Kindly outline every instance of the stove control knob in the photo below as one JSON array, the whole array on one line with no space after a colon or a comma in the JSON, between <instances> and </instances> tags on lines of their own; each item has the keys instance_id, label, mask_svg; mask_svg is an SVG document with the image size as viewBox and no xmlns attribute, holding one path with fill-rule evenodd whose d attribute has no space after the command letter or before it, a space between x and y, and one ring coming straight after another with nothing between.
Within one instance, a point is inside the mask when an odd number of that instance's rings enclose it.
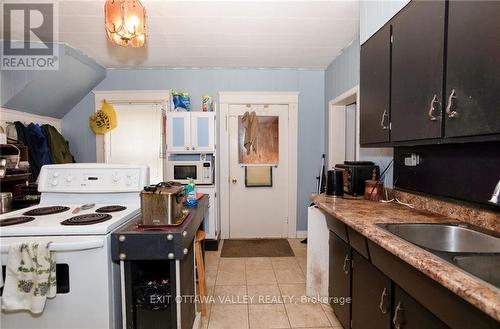
<instances>
[{"instance_id":1,"label":"stove control knob","mask_svg":"<svg viewBox=\"0 0 500 329\"><path fill-rule=\"evenodd\" d=\"M112 179L113 182L115 183L119 182L120 178L119 176L113 176Z\"/></svg>"},{"instance_id":2,"label":"stove control knob","mask_svg":"<svg viewBox=\"0 0 500 329\"><path fill-rule=\"evenodd\" d=\"M59 173L55 172L54 172L52 176L55 178L57 178L59 175Z\"/></svg>"},{"instance_id":3,"label":"stove control knob","mask_svg":"<svg viewBox=\"0 0 500 329\"><path fill-rule=\"evenodd\" d=\"M52 183L53 186L57 186L58 182L57 180L53 180Z\"/></svg>"},{"instance_id":4,"label":"stove control knob","mask_svg":"<svg viewBox=\"0 0 500 329\"><path fill-rule=\"evenodd\" d=\"M66 179L67 182L71 182L73 178L72 176L67 176Z\"/></svg>"},{"instance_id":5,"label":"stove control knob","mask_svg":"<svg viewBox=\"0 0 500 329\"><path fill-rule=\"evenodd\" d=\"M132 183L130 179L129 178L126 182L126 186L130 186Z\"/></svg>"}]
</instances>

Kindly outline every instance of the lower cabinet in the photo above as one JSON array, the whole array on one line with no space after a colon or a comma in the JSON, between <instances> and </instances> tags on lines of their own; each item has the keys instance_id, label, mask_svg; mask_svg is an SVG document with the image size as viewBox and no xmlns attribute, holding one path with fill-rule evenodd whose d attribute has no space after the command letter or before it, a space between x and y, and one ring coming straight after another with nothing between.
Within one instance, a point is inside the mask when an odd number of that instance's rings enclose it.
<instances>
[{"instance_id":1,"label":"lower cabinet","mask_svg":"<svg viewBox=\"0 0 500 329\"><path fill-rule=\"evenodd\" d=\"M450 328L431 312L398 286L367 259L360 254L334 232L329 231L330 260L329 265L329 297L336 316L344 329L446 329ZM350 298L351 303L342 303L336 302L341 298Z\"/></svg>"},{"instance_id":2,"label":"lower cabinet","mask_svg":"<svg viewBox=\"0 0 500 329\"><path fill-rule=\"evenodd\" d=\"M394 293L394 300L393 319L394 329L449 329L449 327L440 320L433 314L425 308L398 286L396 286Z\"/></svg>"},{"instance_id":3,"label":"lower cabinet","mask_svg":"<svg viewBox=\"0 0 500 329\"><path fill-rule=\"evenodd\" d=\"M356 329L391 329L391 308L392 286L391 280L361 255L353 250L352 277L352 302L351 307L352 317L351 328Z\"/></svg>"},{"instance_id":4,"label":"lower cabinet","mask_svg":"<svg viewBox=\"0 0 500 329\"><path fill-rule=\"evenodd\" d=\"M344 328L350 328L350 303L341 303L337 301L342 298L346 299L351 297L351 250L350 246L334 233L330 231L329 243L330 253L329 276L329 294L332 307L338 319Z\"/></svg>"}]
</instances>

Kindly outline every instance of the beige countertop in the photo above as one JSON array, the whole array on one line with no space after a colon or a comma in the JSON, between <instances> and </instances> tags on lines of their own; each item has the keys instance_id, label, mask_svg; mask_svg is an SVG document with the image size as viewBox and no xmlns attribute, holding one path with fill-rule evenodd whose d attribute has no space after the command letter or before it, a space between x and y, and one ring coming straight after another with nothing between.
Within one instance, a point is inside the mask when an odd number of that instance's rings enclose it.
<instances>
[{"instance_id":1,"label":"beige countertop","mask_svg":"<svg viewBox=\"0 0 500 329\"><path fill-rule=\"evenodd\" d=\"M441 223L460 222L455 219L427 211L412 209L406 206L369 201L362 199L332 198L321 195L313 194L310 199L324 211L334 216L369 239L407 263L411 265L495 319L500 321L500 289L493 286L467 273L435 255L384 230L375 224L384 223Z\"/></svg>"}]
</instances>

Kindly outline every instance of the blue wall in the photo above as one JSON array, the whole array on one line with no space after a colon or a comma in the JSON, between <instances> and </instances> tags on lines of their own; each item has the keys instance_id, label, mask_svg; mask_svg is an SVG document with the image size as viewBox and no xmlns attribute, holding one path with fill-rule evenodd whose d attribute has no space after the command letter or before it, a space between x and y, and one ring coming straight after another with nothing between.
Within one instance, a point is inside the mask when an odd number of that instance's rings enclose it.
<instances>
[{"instance_id":1,"label":"blue wall","mask_svg":"<svg viewBox=\"0 0 500 329\"><path fill-rule=\"evenodd\" d=\"M360 58L360 48L359 39L356 39L346 48L342 52L328 67L325 73L325 99L327 102L335 98L343 93L359 84Z\"/></svg>"},{"instance_id":2,"label":"blue wall","mask_svg":"<svg viewBox=\"0 0 500 329\"><path fill-rule=\"evenodd\" d=\"M328 159L328 144L329 108L329 102L338 96L359 84L360 56L360 49L359 40L356 39L346 48L342 52L328 67L325 73L325 147L326 159Z\"/></svg>"},{"instance_id":3,"label":"blue wall","mask_svg":"<svg viewBox=\"0 0 500 329\"><path fill-rule=\"evenodd\" d=\"M360 3L360 40L362 45L367 40L388 21L400 10L411 1L409 0L362 0Z\"/></svg>"},{"instance_id":4,"label":"blue wall","mask_svg":"<svg viewBox=\"0 0 500 329\"><path fill-rule=\"evenodd\" d=\"M324 71L292 70L182 70L156 69L129 70L112 69L107 71L107 76L94 90L153 90L162 89L183 90L190 93L192 106L195 111L201 109L201 96L206 94L216 96L219 91L299 91L299 110L298 181L297 230L307 230L307 207L310 203L309 194L315 191L316 183L315 178L319 169L321 155L324 151L325 132L324 117L325 110L324 96L325 80ZM88 128L88 118L94 111L94 96L90 93L67 114L63 118L62 124L64 136L69 140L71 149L78 162L92 162L96 161L95 137Z\"/></svg>"}]
</instances>

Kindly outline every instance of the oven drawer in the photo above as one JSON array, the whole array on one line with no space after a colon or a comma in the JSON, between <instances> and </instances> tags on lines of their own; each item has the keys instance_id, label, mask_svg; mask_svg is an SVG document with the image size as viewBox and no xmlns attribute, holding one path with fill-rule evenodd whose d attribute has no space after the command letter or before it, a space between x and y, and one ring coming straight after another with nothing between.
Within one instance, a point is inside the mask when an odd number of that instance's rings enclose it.
<instances>
[{"instance_id":1,"label":"oven drawer","mask_svg":"<svg viewBox=\"0 0 500 329\"><path fill-rule=\"evenodd\" d=\"M121 314L119 304L120 299L119 282L119 264L113 264L111 258L109 236L46 236L42 237L0 237L2 264L7 264L9 246L25 241L44 243L48 241L52 242L50 246L56 261L57 295L53 298L47 299L43 313L38 316L30 316L28 312L1 312L1 327L7 329L17 329L40 328L62 329L73 328L98 329L105 328L116 329L121 328Z\"/></svg>"}]
</instances>

